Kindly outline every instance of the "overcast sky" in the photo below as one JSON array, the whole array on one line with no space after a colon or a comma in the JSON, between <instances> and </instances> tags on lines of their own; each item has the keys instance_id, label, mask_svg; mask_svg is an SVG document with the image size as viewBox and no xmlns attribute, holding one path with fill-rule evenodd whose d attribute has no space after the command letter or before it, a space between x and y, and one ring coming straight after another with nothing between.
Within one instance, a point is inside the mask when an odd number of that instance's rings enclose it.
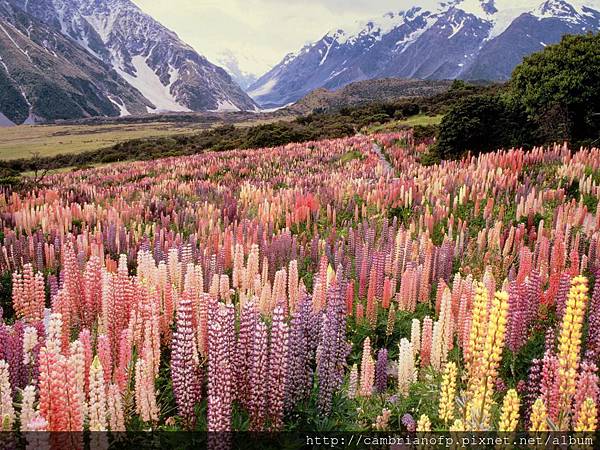
<instances>
[{"instance_id":1,"label":"overcast sky","mask_svg":"<svg viewBox=\"0 0 600 450\"><path fill-rule=\"evenodd\" d=\"M355 21L378 17L386 12L405 10L416 2L412 0L133 0L138 6L175 32L186 42L213 61L217 62L222 52L231 51L237 58L242 69L257 74L261 74L280 61L285 54L299 49L307 42L319 39L329 30Z\"/></svg>"}]
</instances>

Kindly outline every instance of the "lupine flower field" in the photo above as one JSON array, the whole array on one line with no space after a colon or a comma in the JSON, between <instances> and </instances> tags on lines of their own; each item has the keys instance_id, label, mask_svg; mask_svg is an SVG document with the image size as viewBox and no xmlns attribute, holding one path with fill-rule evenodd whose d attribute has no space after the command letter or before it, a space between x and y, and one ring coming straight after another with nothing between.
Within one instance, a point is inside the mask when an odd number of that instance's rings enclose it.
<instances>
[{"instance_id":1,"label":"lupine flower field","mask_svg":"<svg viewBox=\"0 0 600 450\"><path fill-rule=\"evenodd\" d=\"M128 163L53 175L44 187L31 192L2 191L0 195L1 226L2 320L0 324L0 413L2 430L40 431L127 430L272 431L286 430L423 431L594 431L598 425L600 342L600 283L595 282L600 265L600 149L570 149L566 146L502 151L426 167L419 162L426 146L414 144L411 131L258 149L208 153L187 157Z\"/></svg>"}]
</instances>

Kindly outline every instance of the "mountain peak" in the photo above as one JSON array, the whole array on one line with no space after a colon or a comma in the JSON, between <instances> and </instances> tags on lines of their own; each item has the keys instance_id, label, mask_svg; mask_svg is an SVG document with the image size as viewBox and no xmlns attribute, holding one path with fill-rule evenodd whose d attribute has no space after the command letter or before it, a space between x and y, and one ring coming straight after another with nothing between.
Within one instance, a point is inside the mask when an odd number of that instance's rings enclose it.
<instances>
[{"instance_id":1,"label":"mountain peak","mask_svg":"<svg viewBox=\"0 0 600 450\"><path fill-rule=\"evenodd\" d=\"M536 8L533 12L535 16L542 17L558 17L570 19L577 17L578 13L576 9L570 4L563 0L546 0Z\"/></svg>"}]
</instances>

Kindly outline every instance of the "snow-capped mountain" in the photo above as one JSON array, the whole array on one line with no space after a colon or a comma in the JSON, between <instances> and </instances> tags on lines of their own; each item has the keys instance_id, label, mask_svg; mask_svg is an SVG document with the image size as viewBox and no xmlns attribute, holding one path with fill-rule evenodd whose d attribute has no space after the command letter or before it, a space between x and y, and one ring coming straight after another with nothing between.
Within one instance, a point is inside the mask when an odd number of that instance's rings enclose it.
<instances>
[{"instance_id":1,"label":"snow-capped mountain","mask_svg":"<svg viewBox=\"0 0 600 450\"><path fill-rule=\"evenodd\" d=\"M246 91L263 107L276 107L291 103L317 88L336 89L355 81L377 78L392 77L427 79L479 79L502 80L507 79L516 65L527 55L559 41L563 34L576 34L600 30L600 0L462 0L450 0L430 6L417 6L398 12L390 12L377 19L330 31L318 41L307 45L297 52L286 55L280 63L264 75Z\"/></svg>"},{"instance_id":2,"label":"snow-capped mountain","mask_svg":"<svg viewBox=\"0 0 600 450\"><path fill-rule=\"evenodd\" d=\"M225 70L209 61L179 39L177 35L140 10L131 0L0 0L19 14L30 17L32 21L40 22L48 29L61 35L77 45L96 60L96 64L107 67L116 77L144 99L147 104L144 112L181 111L199 111L256 110L256 105L233 80ZM105 92L105 96L117 106L120 114L131 113L123 96L118 93Z\"/></svg>"}]
</instances>

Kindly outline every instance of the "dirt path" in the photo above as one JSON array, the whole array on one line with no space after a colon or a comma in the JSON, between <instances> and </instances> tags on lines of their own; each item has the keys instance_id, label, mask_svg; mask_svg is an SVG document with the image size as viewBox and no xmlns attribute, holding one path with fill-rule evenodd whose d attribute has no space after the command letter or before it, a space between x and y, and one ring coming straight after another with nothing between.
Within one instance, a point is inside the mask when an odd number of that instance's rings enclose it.
<instances>
[{"instance_id":1,"label":"dirt path","mask_svg":"<svg viewBox=\"0 0 600 450\"><path fill-rule=\"evenodd\" d=\"M383 153L382 149L378 144L374 143L373 146L373 150L379 157L384 170L388 175L393 176L395 175L395 171L393 167L386 158Z\"/></svg>"}]
</instances>

